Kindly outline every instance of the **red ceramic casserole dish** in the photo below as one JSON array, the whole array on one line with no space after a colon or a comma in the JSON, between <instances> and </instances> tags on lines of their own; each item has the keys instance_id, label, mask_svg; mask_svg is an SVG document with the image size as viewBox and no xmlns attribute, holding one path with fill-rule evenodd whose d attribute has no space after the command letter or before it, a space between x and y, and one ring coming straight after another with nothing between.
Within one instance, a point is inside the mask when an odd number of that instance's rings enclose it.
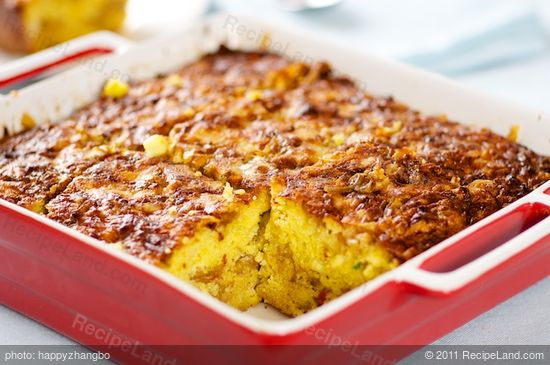
<instances>
[{"instance_id":1,"label":"red ceramic casserole dish","mask_svg":"<svg viewBox=\"0 0 550 365\"><path fill-rule=\"evenodd\" d=\"M550 182L534 192L391 271L308 313L295 318L288 318L261 306L245 312L239 312L153 266L110 248L97 241L0 199L0 296L2 303L85 345L110 352L118 361L151 363L144 353L152 350L168 363L178 358L198 363L283 362L303 363L366 362L366 351L374 351L388 361L399 359L420 346L426 345L550 274ZM327 59L340 71L368 84L372 93L393 95L426 113L444 112L454 119L469 121L505 135L512 125L520 124L519 142L542 154L550 154L550 118L503 103L465 88L441 77L371 55L319 42L306 35L247 19L230 16L215 16L193 25L179 35L133 47L104 33L72 42L66 47L40 53L13 65L0 74L0 85L4 87L42 73L84 55L117 51L114 55L83 61L76 68L0 98L0 133L18 133L23 112L40 122L59 118L95 98L105 80L113 76L141 78L168 71L224 44L241 49L255 49L267 43L271 50L302 59ZM361 345L396 345L392 347L365 347ZM268 345L318 345L293 347Z\"/></svg>"}]
</instances>

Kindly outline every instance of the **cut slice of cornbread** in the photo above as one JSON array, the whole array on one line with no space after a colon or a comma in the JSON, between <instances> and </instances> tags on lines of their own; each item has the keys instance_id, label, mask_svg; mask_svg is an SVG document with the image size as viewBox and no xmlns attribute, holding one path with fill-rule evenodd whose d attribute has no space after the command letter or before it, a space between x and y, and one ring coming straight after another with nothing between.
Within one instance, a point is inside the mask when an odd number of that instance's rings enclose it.
<instances>
[{"instance_id":1,"label":"cut slice of cornbread","mask_svg":"<svg viewBox=\"0 0 550 365\"><path fill-rule=\"evenodd\" d=\"M140 152L127 152L110 157L88 169L47 205L48 217L105 242L121 244L125 251L154 263L178 277L191 283L237 308L245 309L258 303L260 299L254 290L258 280L258 265L256 258L261 248L258 235L261 216L269 209L268 196L233 189L230 185L214 181L191 170L184 165L175 165L163 159L151 158Z\"/></svg>"},{"instance_id":2,"label":"cut slice of cornbread","mask_svg":"<svg viewBox=\"0 0 550 365\"><path fill-rule=\"evenodd\" d=\"M45 204L58 193L76 176L88 167L110 153L108 148L96 144L88 140L87 136L76 132L72 122L64 122L57 125L43 125L0 142L0 197L7 200L39 213L45 213Z\"/></svg>"},{"instance_id":3,"label":"cut slice of cornbread","mask_svg":"<svg viewBox=\"0 0 550 365\"><path fill-rule=\"evenodd\" d=\"M325 156L316 164L274 180L272 189L271 218L266 228L264 254L261 270L262 281L257 290L264 300L291 315L303 313L398 265L403 260L409 258L462 229L468 221L469 205L474 196L441 175L433 163L400 153L383 144L364 142L344 147L339 151ZM415 177L415 184L403 184L403 168L408 176Z\"/></svg>"},{"instance_id":4,"label":"cut slice of cornbread","mask_svg":"<svg viewBox=\"0 0 550 365\"><path fill-rule=\"evenodd\" d=\"M359 124L356 120L359 112L367 110L370 104L363 101L364 93L348 80L333 76L330 68L325 64L308 65L291 63L285 67L272 70L264 81L243 93L228 94L224 89L220 96L186 121L175 125L170 133L172 159L178 163L185 163L207 175L219 180L229 181L238 186L268 186L270 177L277 171L296 169L313 164L324 154L343 144L346 138L357 131ZM228 59L228 64L238 61Z\"/></svg>"},{"instance_id":5,"label":"cut slice of cornbread","mask_svg":"<svg viewBox=\"0 0 550 365\"><path fill-rule=\"evenodd\" d=\"M174 125L193 119L224 119L215 122L222 128L233 112L241 116L248 112L253 120L260 113L268 113L265 108L256 108L254 113L248 108L241 107L240 103L249 100L246 96L248 88L257 89L270 73L289 64L289 60L272 54L259 52L241 53L230 52L223 49L215 55L207 55L198 61L186 66L174 73L140 81L134 81L128 84L120 80L108 80L101 96L97 101L79 110L72 116L78 129L84 131L96 139L101 139L104 143L133 150L142 150L142 143L152 135L162 135L167 136Z\"/></svg>"},{"instance_id":6,"label":"cut slice of cornbread","mask_svg":"<svg viewBox=\"0 0 550 365\"><path fill-rule=\"evenodd\" d=\"M73 178L78 175L87 167L100 160L110 152L101 146L87 149L78 148L74 145L70 145L62 150L55 158L49 158L39 154L31 154L13 159L3 165L0 169L0 197L38 213L45 213L45 204L58 193L62 191Z\"/></svg>"},{"instance_id":7,"label":"cut slice of cornbread","mask_svg":"<svg viewBox=\"0 0 550 365\"><path fill-rule=\"evenodd\" d=\"M304 186L286 186L283 181L275 181L273 185L270 218L265 230L265 241L260 271L261 281L257 288L258 293L265 301L289 315L294 316L304 313L397 266L400 262L390 250L377 242L375 234L375 223L369 222L359 225L351 223L344 223L342 217L337 215L337 207L332 207L325 212L313 211L311 206L318 204L331 204L323 190L315 191L307 187L315 177L302 174L293 181Z\"/></svg>"},{"instance_id":8,"label":"cut slice of cornbread","mask_svg":"<svg viewBox=\"0 0 550 365\"><path fill-rule=\"evenodd\" d=\"M47 202L61 187L65 186L70 177L64 175L55 169L54 161L45 157L38 155L29 155L23 158L13 159L3 165L0 169L0 197L6 200L38 213L45 213L44 207Z\"/></svg>"}]
</instances>

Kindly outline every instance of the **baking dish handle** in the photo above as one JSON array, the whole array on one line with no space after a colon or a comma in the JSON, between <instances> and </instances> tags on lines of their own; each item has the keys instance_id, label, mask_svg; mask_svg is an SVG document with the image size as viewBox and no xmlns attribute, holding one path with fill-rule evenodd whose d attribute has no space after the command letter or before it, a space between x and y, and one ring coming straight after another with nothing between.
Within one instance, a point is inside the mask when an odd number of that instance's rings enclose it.
<instances>
[{"instance_id":1,"label":"baking dish handle","mask_svg":"<svg viewBox=\"0 0 550 365\"><path fill-rule=\"evenodd\" d=\"M512 214L519 209L526 207L536 208L544 212L539 221L490 251L451 271L443 272L437 272L428 270L424 267L429 258L403 265L403 270L400 270L395 281L408 284L421 290L436 294L449 294L459 290L474 282L481 277L521 252L536 244L546 240L550 243L550 181L525 197L508 206L495 215L491 216L475 225L467 232L447 244L442 243L443 247L436 255L454 248L454 253L460 254L461 245L469 236L473 236L478 231L502 218ZM495 224L494 230L502 229L502 226Z\"/></svg>"},{"instance_id":2,"label":"baking dish handle","mask_svg":"<svg viewBox=\"0 0 550 365\"><path fill-rule=\"evenodd\" d=\"M123 53L130 47L132 43L126 39L116 34L106 31L101 31L80 37L53 47L22 58L7 64L0 67L0 91L20 89L32 83L32 80L45 73L50 74L61 67L75 61L81 60L88 57L113 53Z\"/></svg>"}]
</instances>

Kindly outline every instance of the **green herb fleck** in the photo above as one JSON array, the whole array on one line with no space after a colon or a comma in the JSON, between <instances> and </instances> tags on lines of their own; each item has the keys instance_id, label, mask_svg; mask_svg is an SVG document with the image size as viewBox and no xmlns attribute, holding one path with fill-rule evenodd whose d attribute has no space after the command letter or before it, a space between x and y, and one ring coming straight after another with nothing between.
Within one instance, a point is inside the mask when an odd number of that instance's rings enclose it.
<instances>
[{"instance_id":1,"label":"green herb fleck","mask_svg":"<svg viewBox=\"0 0 550 365\"><path fill-rule=\"evenodd\" d=\"M362 262L358 262L354 264L352 268L355 270L359 270L359 269L363 268L364 264Z\"/></svg>"}]
</instances>

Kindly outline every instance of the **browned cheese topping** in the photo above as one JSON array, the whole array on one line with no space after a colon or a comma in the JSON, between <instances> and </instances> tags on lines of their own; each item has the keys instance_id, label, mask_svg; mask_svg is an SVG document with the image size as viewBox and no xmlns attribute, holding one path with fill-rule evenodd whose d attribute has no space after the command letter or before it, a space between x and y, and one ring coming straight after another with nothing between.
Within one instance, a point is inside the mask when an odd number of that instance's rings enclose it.
<instances>
[{"instance_id":1,"label":"browned cheese topping","mask_svg":"<svg viewBox=\"0 0 550 365\"><path fill-rule=\"evenodd\" d=\"M425 116L388 97L376 97L363 92L349 79L335 75L326 63L308 65L268 53L233 52L223 49L182 68L173 74L131 84L127 94L117 98L104 96L57 124L41 126L2 141L0 145L0 196L106 242L119 242L139 257L157 257L173 248L181 235L192 235L196 222L207 220L215 224L231 215L237 204L247 204L253 197L252 192L269 191L273 183L283 186L281 194L302 204L311 214L321 217L332 217L356 230L373 233L379 242L401 259L407 259L523 196L550 178L550 159L489 131L460 125L441 116ZM167 156L151 158L144 153L143 144L153 134L170 138ZM246 191L229 205L224 197L225 184Z\"/></svg>"}]
</instances>

